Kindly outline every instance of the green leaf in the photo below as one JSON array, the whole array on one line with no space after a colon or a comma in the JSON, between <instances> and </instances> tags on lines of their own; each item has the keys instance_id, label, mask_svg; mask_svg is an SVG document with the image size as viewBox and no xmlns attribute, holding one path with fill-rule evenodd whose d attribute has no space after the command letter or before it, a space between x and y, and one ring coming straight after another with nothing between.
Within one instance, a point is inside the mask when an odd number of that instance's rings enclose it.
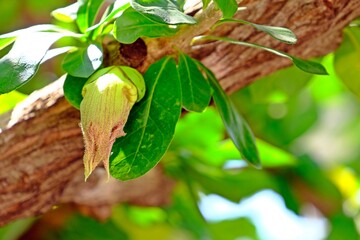
<instances>
[{"instance_id":1,"label":"green leaf","mask_svg":"<svg viewBox=\"0 0 360 240\"><path fill-rule=\"evenodd\" d=\"M311 61L304 60L293 56L288 55L288 56L293 62L295 66L304 71L309 73L321 75L329 75L324 67L324 66L319 63Z\"/></svg>"},{"instance_id":2,"label":"green leaf","mask_svg":"<svg viewBox=\"0 0 360 240\"><path fill-rule=\"evenodd\" d=\"M213 98L223 121L229 135L232 140L237 148L240 152L243 158L255 166L260 168L260 161L254 137L248 125L236 109L233 103L223 90L213 73L198 61L199 66L201 66L208 78L213 89Z\"/></svg>"},{"instance_id":3,"label":"green leaf","mask_svg":"<svg viewBox=\"0 0 360 240\"><path fill-rule=\"evenodd\" d=\"M22 35L18 37L13 47L8 54L3 57L0 61L0 94L6 93L11 91L19 87L24 84L34 76L38 69L40 64L46 53L52 44L56 41L65 35L58 33L35 32L30 34ZM32 45L30 44L35 43Z\"/></svg>"},{"instance_id":4,"label":"green leaf","mask_svg":"<svg viewBox=\"0 0 360 240\"><path fill-rule=\"evenodd\" d=\"M43 24L39 25L36 25L28 28L17 30L16 31L0 35L0 50L4 48L14 42L18 36L23 35L30 34L34 32L55 32L66 33L67 35L71 35L74 37L79 37L80 35L67 31L67 30L55 25L49 24Z\"/></svg>"},{"instance_id":5,"label":"green leaf","mask_svg":"<svg viewBox=\"0 0 360 240\"><path fill-rule=\"evenodd\" d=\"M53 58L57 56L68 52L71 51L74 47L67 46L69 47L64 47L51 49L47 51L40 64L44 63L44 62Z\"/></svg>"},{"instance_id":6,"label":"green leaf","mask_svg":"<svg viewBox=\"0 0 360 240\"><path fill-rule=\"evenodd\" d=\"M169 24L173 25L182 24L195 24L196 20L192 17L187 15L180 11L179 7L170 0L132 0L131 3L132 7L138 12L144 15L150 19L156 22Z\"/></svg>"},{"instance_id":7,"label":"green leaf","mask_svg":"<svg viewBox=\"0 0 360 240\"><path fill-rule=\"evenodd\" d=\"M21 219L13 221L10 223L1 227L0 230L0 239L5 240L13 240L20 239L22 235L26 234L36 221L36 219L34 218L21 218Z\"/></svg>"},{"instance_id":8,"label":"green leaf","mask_svg":"<svg viewBox=\"0 0 360 240\"><path fill-rule=\"evenodd\" d=\"M63 69L68 73L73 76L78 77L87 78L101 66L103 58L102 49L101 45L97 44L91 44L85 48L80 48L73 52L68 53L65 57L63 61Z\"/></svg>"},{"instance_id":9,"label":"green leaf","mask_svg":"<svg viewBox=\"0 0 360 240\"><path fill-rule=\"evenodd\" d=\"M145 17L131 8L129 8L116 20L113 33L115 37L118 41L122 43L129 44L135 42L138 38L143 36L152 38L169 36L173 35L177 32L178 28L173 28L166 24L159 23L151 20Z\"/></svg>"},{"instance_id":10,"label":"green leaf","mask_svg":"<svg viewBox=\"0 0 360 240\"><path fill-rule=\"evenodd\" d=\"M104 1L102 0L78 0L79 8L77 12L77 17L76 21L81 32L85 33L88 28L94 24L96 17L97 14L100 8Z\"/></svg>"},{"instance_id":11,"label":"green leaf","mask_svg":"<svg viewBox=\"0 0 360 240\"><path fill-rule=\"evenodd\" d=\"M243 20L237 19L223 19L216 23L214 26L215 27L219 26L225 23L237 23L250 25L257 29L257 30L262 31L268 34L274 38L280 41L284 42L288 44L295 44L297 41L296 35L289 29L281 27L272 26L262 25L257 24Z\"/></svg>"},{"instance_id":12,"label":"green leaf","mask_svg":"<svg viewBox=\"0 0 360 240\"><path fill-rule=\"evenodd\" d=\"M67 75L64 82L63 88L65 97L71 105L78 109L80 109L80 104L83 98L82 93L82 91L83 87L88 79L86 78L75 77L69 74L67 74Z\"/></svg>"},{"instance_id":13,"label":"green leaf","mask_svg":"<svg viewBox=\"0 0 360 240\"><path fill-rule=\"evenodd\" d=\"M122 12L126 10L126 9L130 7L130 5L128 1L130 1L131 0L126 0L126 2L122 1L115 1L109 8L110 13L105 17L102 18L99 23L96 24L88 28L87 31L91 31L100 28L100 27L109 23L120 16L121 16Z\"/></svg>"},{"instance_id":14,"label":"green leaf","mask_svg":"<svg viewBox=\"0 0 360 240\"><path fill-rule=\"evenodd\" d=\"M360 73L360 29L355 27L350 27L352 28L347 28L344 32L344 38L341 46L337 49L335 53L334 66L336 73L342 81L356 96L360 98L360 83L359 79Z\"/></svg>"},{"instance_id":15,"label":"green leaf","mask_svg":"<svg viewBox=\"0 0 360 240\"><path fill-rule=\"evenodd\" d=\"M58 20L66 23L70 23L75 21L77 16L77 13L79 9L79 3L77 2L68 6L61 8L55 10L51 12L51 16Z\"/></svg>"},{"instance_id":16,"label":"green leaf","mask_svg":"<svg viewBox=\"0 0 360 240\"><path fill-rule=\"evenodd\" d=\"M311 61L301 59L288 54L284 52L260 45L237 40L235 39L225 37L209 36L197 36L199 37L195 37L193 41L206 40L218 40L228 42L233 44L251 47L267 51L277 55L283 57L287 58L291 60L295 66L304 71L309 73L321 75L328 75L328 74L325 68L319 63Z\"/></svg>"},{"instance_id":17,"label":"green leaf","mask_svg":"<svg viewBox=\"0 0 360 240\"><path fill-rule=\"evenodd\" d=\"M232 18L236 12L238 8L238 6L236 0L214 0L214 1L220 9L221 10L223 14L223 18Z\"/></svg>"},{"instance_id":18,"label":"green leaf","mask_svg":"<svg viewBox=\"0 0 360 240\"><path fill-rule=\"evenodd\" d=\"M151 65L144 76L146 84L146 92L144 97L132 110L124 130L128 134L124 137L117 139L112 149L113 153L110 159L110 171L112 176L121 180L126 180L138 177L146 173L158 163L167 150L174 134L176 124L179 118L181 111L181 89L177 70L175 60L169 57L166 57Z\"/></svg>"},{"instance_id":19,"label":"green leaf","mask_svg":"<svg viewBox=\"0 0 360 240\"><path fill-rule=\"evenodd\" d=\"M211 97L210 85L207 80L203 75L194 61L188 56L180 52L179 57L179 64L178 68L181 82L182 96L182 101L183 107L189 111L201 112L205 110L205 109L209 104Z\"/></svg>"}]
</instances>

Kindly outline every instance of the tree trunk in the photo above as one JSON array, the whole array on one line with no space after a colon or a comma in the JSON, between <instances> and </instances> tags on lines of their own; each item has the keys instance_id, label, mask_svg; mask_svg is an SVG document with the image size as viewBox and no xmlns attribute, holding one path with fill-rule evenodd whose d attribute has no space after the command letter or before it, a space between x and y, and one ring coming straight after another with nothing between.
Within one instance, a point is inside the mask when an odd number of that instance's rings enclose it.
<instances>
[{"instance_id":1,"label":"tree trunk","mask_svg":"<svg viewBox=\"0 0 360 240\"><path fill-rule=\"evenodd\" d=\"M63 97L61 80L33 94L13 111L10 122L5 127L4 115L0 121L0 127L3 131L0 135L0 225L19 218L38 215L47 211L54 205L62 203L75 203L101 209L119 202L129 202L144 205L162 205L168 203L173 181L162 173L161 167L157 167L139 179L125 182L120 182L113 179L107 184L104 169L98 168L87 183L83 182L83 167L82 163L83 145L79 122L79 112L70 106ZM236 17L257 23L291 28L299 38L298 44L291 46L281 43L247 26L229 24L220 27L210 34L222 35L250 42L254 42L288 52L298 57L309 58L323 55L335 50L341 41L342 30L352 20L360 15L360 0L251 0L243 0L240 5L248 8L239 12ZM227 92L232 92L250 83L260 77L292 64L287 60L265 52L220 42L190 47L190 41L193 36L209 33L209 27L222 16L212 8L208 11L198 15L200 22L196 27L184 28L181 33L172 38L146 41L147 53L145 61L139 70L144 71L152 62L173 51L175 46L199 59L214 72ZM99 217L106 217L109 211L98 211Z\"/></svg>"}]
</instances>

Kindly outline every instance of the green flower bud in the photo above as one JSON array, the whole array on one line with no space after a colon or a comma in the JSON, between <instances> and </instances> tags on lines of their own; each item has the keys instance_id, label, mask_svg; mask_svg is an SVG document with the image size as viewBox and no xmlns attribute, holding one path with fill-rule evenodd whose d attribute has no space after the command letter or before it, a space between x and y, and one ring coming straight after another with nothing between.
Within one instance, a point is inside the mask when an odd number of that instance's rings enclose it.
<instances>
[{"instance_id":1,"label":"green flower bud","mask_svg":"<svg viewBox=\"0 0 360 240\"><path fill-rule=\"evenodd\" d=\"M112 146L116 138L126 135L123 130L124 126L127 121L132 106L144 96L145 90L145 84L142 75L136 70L130 67L118 66L114 66L102 69L93 74L85 85L82 93L83 99L80 105L81 121L81 126L84 139L85 151L83 160L85 169L85 181L98 164L102 161L109 178L109 159L111 152Z\"/></svg>"}]
</instances>

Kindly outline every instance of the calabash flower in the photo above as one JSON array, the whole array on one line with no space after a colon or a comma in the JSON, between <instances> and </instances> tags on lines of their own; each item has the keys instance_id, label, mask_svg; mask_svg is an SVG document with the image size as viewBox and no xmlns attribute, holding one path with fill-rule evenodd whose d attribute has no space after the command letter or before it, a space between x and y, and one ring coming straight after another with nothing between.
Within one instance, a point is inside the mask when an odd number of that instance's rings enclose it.
<instances>
[{"instance_id":1,"label":"calabash flower","mask_svg":"<svg viewBox=\"0 0 360 240\"><path fill-rule=\"evenodd\" d=\"M130 67L118 66L114 66L102 69L93 74L83 88L83 99L80 105L81 121L81 126L84 139L85 151L83 160L85 169L85 180L89 177L91 173L100 162L102 162L106 170L109 178L109 159L111 152L112 146L116 138L126 135L123 129L128 118L130 111L134 104L142 98L145 92L145 85L142 75L136 70Z\"/></svg>"}]
</instances>

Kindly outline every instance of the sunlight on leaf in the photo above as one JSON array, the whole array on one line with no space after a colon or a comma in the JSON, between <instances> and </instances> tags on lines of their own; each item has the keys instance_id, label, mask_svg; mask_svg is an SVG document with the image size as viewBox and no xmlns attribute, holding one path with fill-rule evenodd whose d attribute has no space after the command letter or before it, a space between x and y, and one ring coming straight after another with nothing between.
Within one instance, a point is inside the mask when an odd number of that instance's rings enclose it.
<instances>
[{"instance_id":1,"label":"sunlight on leaf","mask_svg":"<svg viewBox=\"0 0 360 240\"><path fill-rule=\"evenodd\" d=\"M74 51L69 53L64 57L62 65L64 70L71 75L77 77L87 78L93 73L101 66L103 59L102 46L98 44L91 44L85 48L80 48Z\"/></svg>"},{"instance_id":2,"label":"sunlight on leaf","mask_svg":"<svg viewBox=\"0 0 360 240\"><path fill-rule=\"evenodd\" d=\"M4 48L14 42L18 36L34 33L39 32L57 32L66 34L67 36L78 37L82 37L82 35L71 32L59 26L54 25L50 24L39 24L41 25L36 25L23 29L18 30L8 33L1 35L0 36L0 50Z\"/></svg>"},{"instance_id":3,"label":"sunlight on leaf","mask_svg":"<svg viewBox=\"0 0 360 240\"><path fill-rule=\"evenodd\" d=\"M196 20L192 17L185 14L180 10L178 6L174 4L171 0L132 0L131 3L132 7L138 12L144 15L154 21L173 25L180 24L195 24Z\"/></svg>"},{"instance_id":4,"label":"sunlight on leaf","mask_svg":"<svg viewBox=\"0 0 360 240\"><path fill-rule=\"evenodd\" d=\"M60 21L67 23L73 22L76 20L77 14L76 16L78 9L79 11L79 3L77 2L68 6L61 8L55 10L51 12L51 16Z\"/></svg>"},{"instance_id":5,"label":"sunlight on leaf","mask_svg":"<svg viewBox=\"0 0 360 240\"><path fill-rule=\"evenodd\" d=\"M119 42L129 44L135 42L138 38L143 36L152 38L161 37L166 37L174 35L178 29L169 27L169 25L153 21L145 17L131 8L129 8L117 19L115 23L113 32L114 36Z\"/></svg>"},{"instance_id":6,"label":"sunlight on leaf","mask_svg":"<svg viewBox=\"0 0 360 240\"><path fill-rule=\"evenodd\" d=\"M35 32L30 34L22 35L18 37L14 45L8 54L3 57L0 61L0 94L9 92L19 87L24 84L32 78L37 71L42 60L46 54L51 45L65 35L58 33ZM36 44L29 46L29 42Z\"/></svg>"}]
</instances>

